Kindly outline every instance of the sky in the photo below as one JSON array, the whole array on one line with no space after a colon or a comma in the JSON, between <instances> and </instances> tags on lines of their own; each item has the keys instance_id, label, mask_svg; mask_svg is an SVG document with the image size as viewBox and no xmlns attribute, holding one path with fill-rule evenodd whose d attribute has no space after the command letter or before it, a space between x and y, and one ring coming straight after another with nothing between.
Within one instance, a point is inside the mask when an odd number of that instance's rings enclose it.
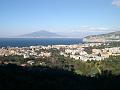
<instances>
[{"instance_id":1,"label":"sky","mask_svg":"<svg viewBox=\"0 0 120 90\"><path fill-rule=\"evenodd\" d=\"M23 34L41 30L46 30L54 32L67 33L73 32L86 33L98 33L105 32L116 31L120 30L120 0L0 0L0 37L15 36Z\"/></svg>"}]
</instances>

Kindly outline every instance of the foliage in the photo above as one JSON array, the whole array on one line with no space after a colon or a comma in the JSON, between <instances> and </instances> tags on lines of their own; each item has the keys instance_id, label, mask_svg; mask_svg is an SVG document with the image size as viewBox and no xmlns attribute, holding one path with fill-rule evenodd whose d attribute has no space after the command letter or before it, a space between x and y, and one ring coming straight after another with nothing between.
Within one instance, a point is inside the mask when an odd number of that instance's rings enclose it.
<instances>
[{"instance_id":1,"label":"foliage","mask_svg":"<svg viewBox=\"0 0 120 90\"><path fill-rule=\"evenodd\" d=\"M72 59L69 57L65 57L62 55L60 55L58 50L57 49L53 49L49 52L52 52L52 56L50 57L46 57L34 58L24 59L23 56L16 56L0 57L0 59L1 61L6 62L12 63L20 65L21 64L26 64L27 66L31 66L31 65L26 62L30 60L34 61L34 64L32 66L36 66L40 65L43 66L47 66L51 68L55 68L55 67L66 70L74 72L78 74L89 76L95 76L97 74L101 74L103 70L104 71L107 70L111 71L112 74L116 75L120 75L120 56L111 56L108 58L104 60L98 61L86 61L88 62L77 60ZM42 64L42 65L40 64L41 62Z\"/></svg>"},{"instance_id":2,"label":"foliage","mask_svg":"<svg viewBox=\"0 0 120 90\"><path fill-rule=\"evenodd\" d=\"M58 90L89 90L87 89L94 90L119 90L120 88L120 84L119 86L120 80L120 76L116 76L112 75L110 71L102 71L102 73L100 76L99 74L95 77L89 77L78 75L70 71L65 70L56 68L43 67L39 66L29 67L21 67L16 65L10 64L6 65L0 65L0 90L25 90L53 90L51 89Z\"/></svg>"}]
</instances>

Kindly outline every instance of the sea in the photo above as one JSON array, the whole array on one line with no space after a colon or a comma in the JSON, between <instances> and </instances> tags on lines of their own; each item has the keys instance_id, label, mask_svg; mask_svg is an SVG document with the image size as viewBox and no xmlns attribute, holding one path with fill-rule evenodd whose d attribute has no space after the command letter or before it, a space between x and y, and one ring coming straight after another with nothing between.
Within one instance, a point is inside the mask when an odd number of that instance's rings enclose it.
<instances>
[{"instance_id":1,"label":"sea","mask_svg":"<svg viewBox=\"0 0 120 90\"><path fill-rule=\"evenodd\" d=\"M45 46L50 45L66 45L79 44L83 42L84 41L80 38L0 38L0 48L3 47L23 47L36 46L41 45Z\"/></svg>"}]
</instances>

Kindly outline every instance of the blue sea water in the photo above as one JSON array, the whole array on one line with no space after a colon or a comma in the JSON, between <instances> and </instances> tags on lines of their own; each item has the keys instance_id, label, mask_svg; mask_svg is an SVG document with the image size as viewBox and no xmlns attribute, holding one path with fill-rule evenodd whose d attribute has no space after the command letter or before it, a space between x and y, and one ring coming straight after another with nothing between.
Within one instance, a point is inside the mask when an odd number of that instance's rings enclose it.
<instances>
[{"instance_id":1,"label":"blue sea water","mask_svg":"<svg viewBox=\"0 0 120 90\"><path fill-rule=\"evenodd\" d=\"M64 45L62 44L67 45L74 44L78 44L83 42L82 39L78 38L0 38L0 47L9 47L7 46L14 47L24 47L29 46L42 45L46 46L47 45Z\"/></svg>"}]
</instances>

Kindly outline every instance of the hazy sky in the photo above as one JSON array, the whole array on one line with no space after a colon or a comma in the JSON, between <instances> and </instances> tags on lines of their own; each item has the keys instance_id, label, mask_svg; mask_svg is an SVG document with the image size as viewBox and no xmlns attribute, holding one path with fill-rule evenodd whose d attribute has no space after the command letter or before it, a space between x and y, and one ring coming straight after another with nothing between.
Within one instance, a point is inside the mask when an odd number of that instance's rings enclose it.
<instances>
[{"instance_id":1,"label":"hazy sky","mask_svg":"<svg viewBox=\"0 0 120 90\"><path fill-rule=\"evenodd\" d=\"M105 32L111 30L118 30L120 27L120 0L0 0L0 36L8 36L17 35L21 34L26 33L42 30L46 30L56 32L66 32L66 33L71 31L82 32L97 32L101 31Z\"/></svg>"}]
</instances>

